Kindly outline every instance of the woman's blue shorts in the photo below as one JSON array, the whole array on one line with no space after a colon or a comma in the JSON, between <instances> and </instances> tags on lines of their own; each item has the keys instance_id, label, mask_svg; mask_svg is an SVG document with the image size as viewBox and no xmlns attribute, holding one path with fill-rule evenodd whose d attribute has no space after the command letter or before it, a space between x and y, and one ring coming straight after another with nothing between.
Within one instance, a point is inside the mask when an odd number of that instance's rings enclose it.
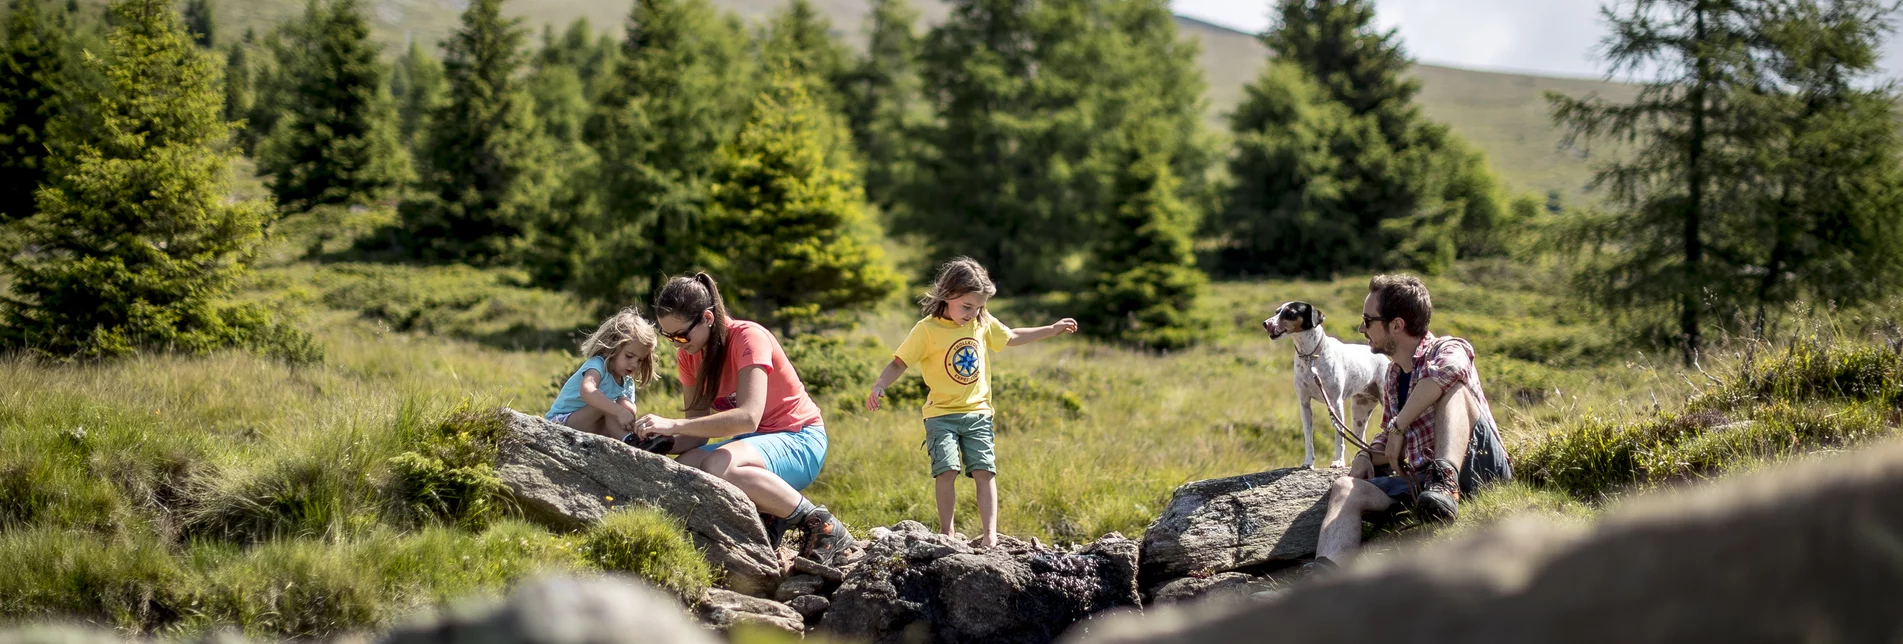
<instances>
[{"instance_id":1,"label":"woman's blue shorts","mask_svg":"<svg viewBox=\"0 0 1903 644\"><path fill-rule=\"evenodd\" d=\"M766 468L776 474L796 490L803 490L814 482L822 470L829 444L825 428L820 424L812 424L795 431L767 432L755 432L734 436L731 440L703 446L697 449L710 452L736 441L743 441L761 453L766 463Z\"/></svg>"}]
</instances>

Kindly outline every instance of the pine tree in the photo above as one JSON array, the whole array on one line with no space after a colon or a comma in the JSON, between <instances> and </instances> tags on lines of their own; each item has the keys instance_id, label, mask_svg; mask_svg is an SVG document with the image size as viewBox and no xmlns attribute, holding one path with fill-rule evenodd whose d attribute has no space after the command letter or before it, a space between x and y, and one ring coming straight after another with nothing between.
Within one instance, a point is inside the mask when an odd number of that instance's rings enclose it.
<instances>
[{"instance_id":1,"label":"pine tree","mask_svg":"<svg viewBox=\"0 0 1903 644\"><path fill-rule=\"evenodd\" d=\"M722 18L706 0L637 0L632 10L614 77L607 81L586 128L586 139L601 156L600 175L585 180L599 186L602 227L595 235L600 251L585 261L575 287L585 297L608 306L647 299L662 277L688 269L700 258L704 210L712 174L720 166L719 147L731 139L748 112L751 95L745 37L736 19Z\"/></svg>"},{"instance_id":2,"label":"pine tree","mask_svg":"<svg viewBox=\"0 0 1903 644\"><path fill-rule=\"evenodd\" d=\"M1252 87L1230 123L1237 141L1250 140L1268 148L1233 156L1229 170L1241 180L1232 187L1213 235L1228 241L1220 254L1226 272L1290 274L1326 278L1340 271L1398 267L1434 272L1447 267L1457 256L1502 252L1503 199L1483 157L1472 151L1443 125L1424 120L1414 99L1419 84L1405 75L1409 62L1393 32L1375 30L1372 0L1280 0L1275 26L1261 38L1275 55L1272 65L1289 65L1308 77L1316 90ZM1338 103L1346 109L1341 117L1287 104L1250 105L1250 101L1283 101ZM1316 182L1336 192L1314 195L1260 191L1289 189ZM1259 83L1302 84L1287 71L1269 70ZM1297 266L1286 266L1283 259L1301 253L1313 254L1318 246L1326 256ZM1330 141L1275 142L1276 133L1293 131ZM1275 119L1300 116L1329 119L1328 123L1289 123ZM1302 174L1326 166L1327 177ZM1333 155L1332 161L1313 158L1314 154Z\"/></svg>"},{"instance_id":3,"label":"pine tree","mask_svg":"<svg viewBox=\"0 0 1903 644\"><path fill-rule=\"evenodd\" d=\"M65 80L65 35L56 16L49 15L42 0L9 0L4 48L0 53L0 223L31 216L35 211L35 192L46 179L47 123L62 109L61 96Z\"/></svg>"},{"instance_id":4,"label":"pine tree","mask_svg":"<svg viewBox=\"0 0 1903 644\"><path fill-rule=\"evenodd\" d=\"M929 34L921 57L925 91L936 122L919 130L920 151L914 180L909 182L898 222L908 231L924 235L937 255L968 254L986 266L1006 293L1064 288L1077 277L1063 270L1067 258L1088 250L1117 207L1113 187L1123 153L1120 132L1127 122L1162 118L1180 126L1168 140L1159 140L1188 193L1198 192L1208 163L1197 118L1177 118L1199 110L1201 83L1194 46L1177 37L1165 3L1147 0L1047 0L1036 4L1006 0L966 0L954 5L952 16Z\"/></svg>"},{"instance_id":5,"label":"pine tree","mask_svg":"<svg viewBox=\"0 0 1903 644\"><path fill-rule=\"evenodd\" d=\"M1642 69L1651 76L1634 102L1621 104L1549 94L1555 117L1578 140L1639 141L1640 145L1599 168L1594 182L1608 189L1612 210L1595 216L1570 216L1566 239L1586 248L1575 285L1618 318L1668 338L1682 350L1687 365L1697 360L1707 328L1738 329L1746 321L1763 334L1771 309L1806 298L1844 304L1869 300L1897 278L1903 259L1903 235L1894 224L1903 189L1895 159L1903 151L1890 112L1897 99L1894 88L1870 82L1893 5L1867 0L1756 2L1744 0L1660 0L1643 12L1607 13L1616 34L1607 51L1611 73Z\"/></svg>"},{"instance_id":6,"label":"pine tree","mask_svg":"<svg viewBox=\"0 0 1903 644\"><path fill-rule=\"evenodd\" d=\"M473 0L463 15L460 27L445 44L446 102L431 114L428 142L421 160L420 195L398 208L408 246L414 255L425 260L482 263L510 263L519 261L520 246L534 224L545 216L554 186L549 146L533 116L533 100L524 92L517 75L523 63L522 43L525 38L519 19L503 19L500 0Z\"/></svg>"},{"instance_id":7,"label":"pine tree","mask_svg":"<svg viewBox=\"0 0 1903 644\"><path fill-rule=\"evenodd\" d=\"M733 143L724 149L709 211L709 224L722 234L709 244L708 262L722 274L737 303L756 318L778 326L783 334L820 321L821 317L870 306L894 292L900 283L883 262L852 161L828 154L828 150L848 135L836 116L808 92L818 80L788 65L775 72L754 104L752 115Z\"/></svg>"},{"instance_id":8,"label":"pine tree","mask_svg":"<svg viewBox=\"0 0 1903 644\"><path fill-rule=\"evenodd\" d=\"M229 121L243 121L252 110L251 73L247 59L247 47L242 44L233 44L228 49L226 59L224 118Z\"/></svg>"},{"instance_id":9,"label":"pine tree","mask_svg":"<svg viewBox=\"0 0 1903 644\"><path fill-rule=\"evenodd\" d=\"M445 91L442 64L413 40L407 51L398 57L391 76L390 87L392 97L397 106L398 135L415 157L420 157L426 135L428 115L442 105Z\"/></svg>"},{"instance_id":10,"label":"pine tree","mask_svg":"<svg viewBox=\"0 0 1903 644\"><path fill-rule=\"evenodd\" d=\"M1097 249L1091 264L1095 274L1093 287L1082 297L1082 328L1091 334L1153 349L1173 350L1195 344L1204 326L1198 323L1193 309L1208 280L1196 267L1191 239L1195 226L1195 211L1180 199L1180 191L1167 152L1172 134L1159 120L1132 124L1133 133L1125 147L1127 159L1115 182L1116 210L1108 222L1107 236Z\"/></svg>"},{"instance_id":11,"label":"pine tree","mask_svg":"<svg viewBox=\"0 0 1903 644\"><path fill-rule=\"evenodd\" d=\"M910 163L915 152L911 149L915 131L923 117L917 66L920 42L914 28L920 13L905 0L874 0L867 28L867 48L865 54L846 77L843 90L843 111L864 164L865 184L868 197L882 208L891 209L899 204L899 189L911 174Z\"/></svg>"},{"instance_id":12,"label":"pine tree","mask_svg":"<svg viewBox=\"0 0 1903 644\"><path fill-rule=\"evenodd\" d=\"M0 301L7 344L59 356L103 357L149 348L199 352L290 337L257 308L219 302L243 271L260 238L268 203L228 201L227 160L220 149L231 129L221 116L217 61L190 42L169 2L162 0L115 0L109 50L86 64L99 66L104 82L77 98L95 107L97 126L59 118L51 141L53 178L40 194L40 213L22 223L26 252L8 253L0 265L12 278L11 295Z\"/></svg>"},{"instance_id":13,"label":"pine tree","mask_svg":"<svg viewBox=\"0 0 1903 644\"><path fill-rule=\"evenodd\" d=\"M791 0L785 9L773 17L767 29L762 47L762 57L768 69L773 70L780 65L788 65L797 73L810 75L820 81L814 88L814 98L830 109L840 109L841 95L848 78L850 56L844 44L833 35L830 21L813 7L810 0Z\"/></svg>"},{"instance_id":14,"label":"pine tree","mask_svg":"<svg viewBox=\"0 0 1903 644\"><path fill-rule=\"evenodd\" d=\"M312 1L304 18L308 25L297 33L314 37L309 41L289 43L289 49L302 53L301 72L291 80L285 112L258 148L258 169L271 175L268 185L282 208L293 211L329 204L370 204L387 196L408 179L408 160L396 129L395 114L384 88L384 69L378 58L378 50L369 39L369 24L359 0L330 0L325 6Z\"/></svg>"},{"instance_id":15,"label":"pine tree","mask_svg":"<svg viewBox=\"0 0 1903 644\"><path fill-rule=\"evenodd\" d=\"M195 43L202 48L210 49L214 47L215 41L215 18L212 0L187 0L183 15L187 31L191 34Z\"/></svg>"}]
</instances>

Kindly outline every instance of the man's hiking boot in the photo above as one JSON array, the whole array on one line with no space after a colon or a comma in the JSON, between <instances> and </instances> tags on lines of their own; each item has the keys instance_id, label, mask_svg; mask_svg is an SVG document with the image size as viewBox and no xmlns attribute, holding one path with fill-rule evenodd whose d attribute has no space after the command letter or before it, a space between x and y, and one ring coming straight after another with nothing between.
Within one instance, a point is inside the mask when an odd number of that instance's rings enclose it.
<instances>
[{"instance_id":1,"label":"man's hiking boot","mask_svg":"<svg viewBox=\"0 0 1903 644\"><path fill-rule=\"evenodd\" d=\"M853 540L845 525L830 513L824 506L820 506L807 515L801 525L803 534L799 555L820 563L831 565L834 557L840 552L852 544Z\"/></svg>"},{"instance_id":2,"label":"man's hiking boot","mask_svg":"<svg viewBox=\"0 0 1903 644\"><path fill-rule=\"evenodd\" d=\"M1448 459L1435 459L1424 473L1426 478L1423 488L1416 502L1416 509L1424 520L1438 522L1452 522L1458 517L1457 504L1460 496L1459 471Z\"/></svg>"}]
</instances>

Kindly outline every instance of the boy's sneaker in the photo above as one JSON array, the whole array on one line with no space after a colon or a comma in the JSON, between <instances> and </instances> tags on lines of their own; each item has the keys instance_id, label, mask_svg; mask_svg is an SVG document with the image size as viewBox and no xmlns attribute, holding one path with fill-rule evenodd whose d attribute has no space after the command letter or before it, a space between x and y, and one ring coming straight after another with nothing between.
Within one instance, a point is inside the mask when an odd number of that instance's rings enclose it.
<instances>
[{"instance_id":1,"label":"boy's sneaker","mask_svg":"<svg viewBox=\"0 0 1903 644\"><path fill-rule=\"evenodd\" d=\"M1415 507L1423 518L1429 521L1446 522L1453 522L1458 516L1457 504L1460 496L1459 477L1459 470L1448 459L1435 459L1424 473L1426 480Z\"/></svg>"},{"instance_id":2,"label":"boy's sneaker","mask_svg":"<svg viewBox=\"0 0 1903 644\"><path fill-rule=\"evenodd\" d=\"M830 513L824 506L820 506L807 515L801 525L803 537L799 555L820 563L830 565L835 556L853 543L853 539L844 524Z\"/></svg>"}]
</instances>

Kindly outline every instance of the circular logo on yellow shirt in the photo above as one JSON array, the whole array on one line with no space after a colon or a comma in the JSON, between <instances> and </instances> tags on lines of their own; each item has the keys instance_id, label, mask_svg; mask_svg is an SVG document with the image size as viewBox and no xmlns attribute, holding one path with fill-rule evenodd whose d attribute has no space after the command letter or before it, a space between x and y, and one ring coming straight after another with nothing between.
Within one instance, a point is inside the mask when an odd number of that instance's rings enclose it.
<instances>
[{"instance_id":1,"label":"circular logo on yellow shirt","mask_svg":"<svg viewBox=\"0 0 1903 644\"><path fill-rule=\"evenodd\" d=\"M947 352L945 360L945 368L948 378L961 385L969 385L975 383L980 376L981 362L980 348L976 339L968 337L955 341Z\"/></svg>"}]
</instances>

